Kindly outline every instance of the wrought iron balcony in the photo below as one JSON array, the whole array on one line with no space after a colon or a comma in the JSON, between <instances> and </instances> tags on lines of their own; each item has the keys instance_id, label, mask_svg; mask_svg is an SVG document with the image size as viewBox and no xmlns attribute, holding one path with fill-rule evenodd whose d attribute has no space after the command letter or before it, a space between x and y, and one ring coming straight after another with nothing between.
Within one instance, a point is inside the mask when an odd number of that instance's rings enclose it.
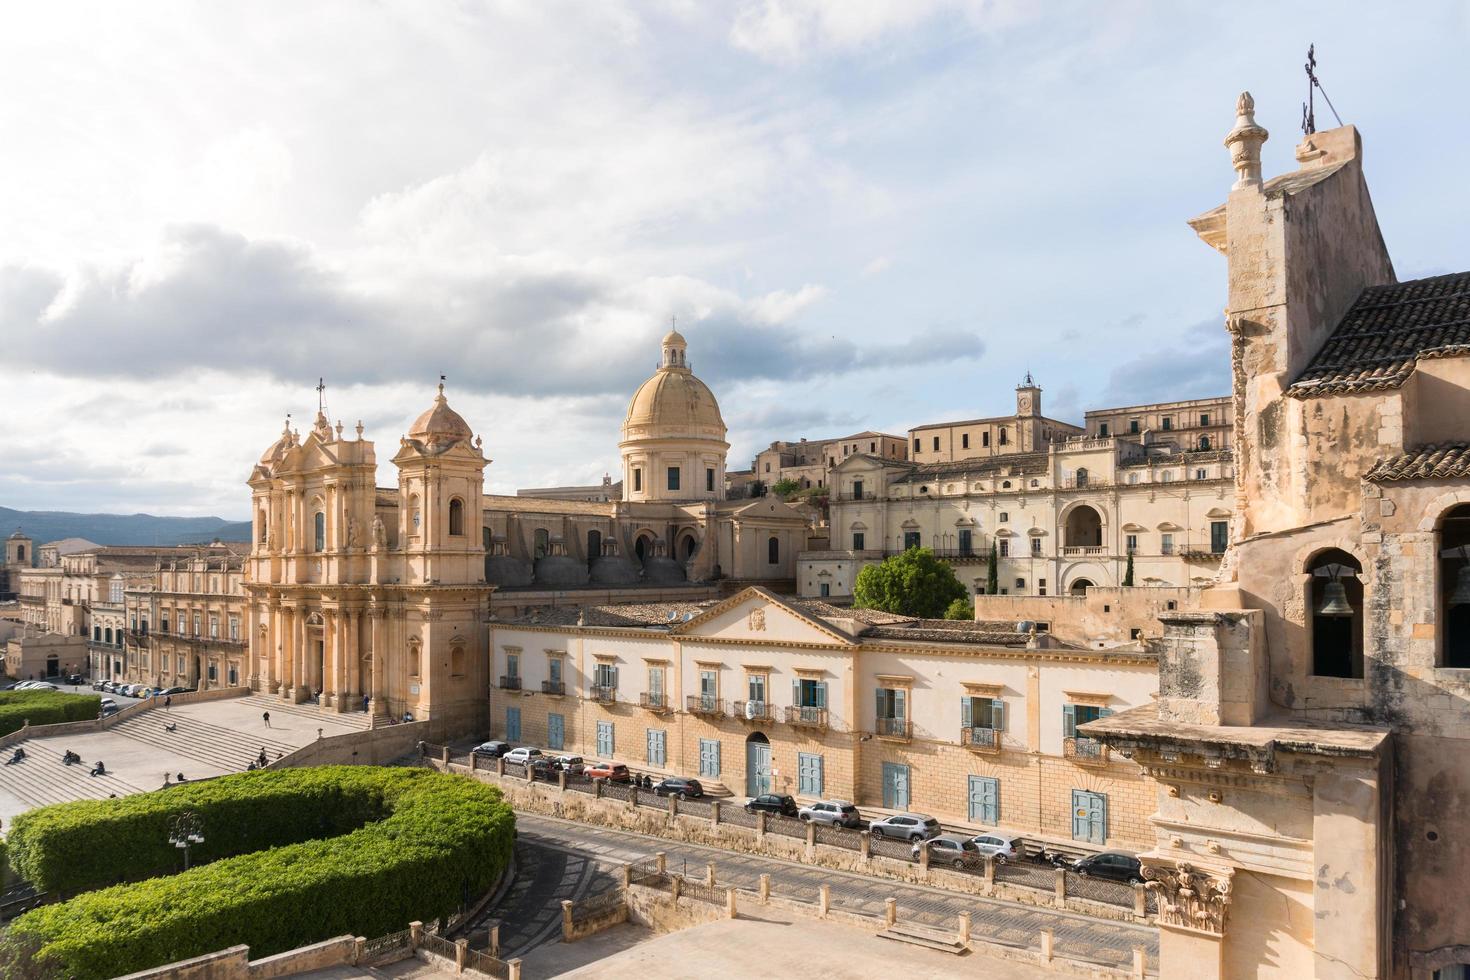
<instances>
[{"instance_id":1,"label":"wrought iron balcony","mask_svg":"<svg viewBox=\"0 0 1470 980\"><path fill-rule=\"evenodd\" d=\"M906 739L911 738L911 724L907 718L877 718L876 723L876 734L881 737L887 738Z\"/></svg>"},{"instance_id":2,"label":"wrought iron balcony","mask_svg":"<svg viewBox=\"0 0 1470 980\"><path fill-rule=\"evenodd\" d=\"M499 679L499 688L506 690L520 690L522 686L522 681L521 676L501 675Z\"/></svg>"},{"instance_id":3,"label":"wrought iron balcony","mask_svg":"<svg viewBox=\"0 0 1470 980\"><path fill-rule=\"evenodd\" d=\"M686 700L686 711L691 714L721 716L726 713L725 701L710 695L687 695Z\"/></svg>"},{"instance_id":4,"label":"wrought iron balcony","mask_svg":"<svg viewBox=\"0 0 1470 980\"><path fill-rule=\"evenodd\" d=\"M790 706L785 709L787 723L794 726L821 729L826 729L828 725L828 712L826 708L811 706Z\"/></svg>"},{"instance_id":5,"label":"wrought iron balcony","mask_svg":"<svg viewBox=\"0 0 1470 980\"><path fill-rule=\"evenodd\" d=\"M1104 743L1084 736L1064 737L1064 757L1082 765L1107 765L1109 761L1109 749Z\"/></svg>"},{"instance_id":6,"label":"wrought iron balcony","mask_svg":"<svg viewBox=\"0 0 1470 980\"><path fill-rule=\"evenodd\" d=\"M985 753L994 753L999 752L1001 744L1000 732L991 727L962 727L960 740L962 745L975 751Z\"/></svg>"},{"instance_id":7,"label":"wrought iron balcony","mask_svg":"<svg viewBox=\"0 0 1470 980\"><path fill-rule=\"evenodd\" d=\"M591 690L591 696L592 700L602 703L611 703L616 702L617 698L616 696L617 690L615 686L607 685L592 685Z\"/></svg>"},{"instance_id":8,"label":"wrought iron balcony","mask_svg":"<svg viewBox=\"0 0 1470 980\"><path fill-rule=\"evenodd\" d=\"M733 703L733 714L738 719L754 722L769 722L773 720L769 703L764 701L744 700L738 700Z\"/></svg>"},{"instance_id":9,"label":"wrought iron balcony","mask_svg":"<svg viewBox=\"0 0 1470 980\"><path fill-rule=\"evenodd\" d=\"M664 713L672 710L670 698L665 693L643 692L639 694L639 703L642 708L658 713Z\"/></svg>"},{"instance_id":10,"label":"wrought iron balcony","mask_svg":"<svg viewBox=\"0 0 1470 980\"><path fill-rule=\"evenodd\" d=\"M541 682L541 689L543 694L554 695L565 695L565 683L561 681L554 681L546 680Z\"/></svg>"}]
</instances>

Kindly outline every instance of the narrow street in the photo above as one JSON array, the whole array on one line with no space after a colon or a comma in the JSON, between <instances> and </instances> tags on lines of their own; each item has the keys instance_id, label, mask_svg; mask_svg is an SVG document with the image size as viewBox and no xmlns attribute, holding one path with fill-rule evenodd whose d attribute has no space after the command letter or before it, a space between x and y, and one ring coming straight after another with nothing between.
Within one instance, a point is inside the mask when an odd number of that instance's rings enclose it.
<instances>
[{"instance_id":1,"label":"narrow street","mask_svg":"<svg viewBox=\"0 0 1470 980\"><path fill-rule=\"evenodd\" d=\"M714 860L718 882L754 891L761 873L770 874L772 893L815 902L819 884L830 884L833 907L881 916L886 898L897 898L899 920L952 929L960 912L971 912L975 938L1020 946L1035 946L1040 929L1054 929L1056 951L1063 956L1115 966L1129 966L1134 946L1144 946L1150 962L1158 962L1158 932L1154 928L948 892L925 886L908 884L591 826L534 814L518 813L517 878L507 894L472 927L469 937L474 948L485 948L487 922L500 920L502 957L522 956L539 945L559 939L560 900L581 898L614 886L618 866L665 852L669 870L702 880L707 863Z\"/></svg>"}]
</instances>

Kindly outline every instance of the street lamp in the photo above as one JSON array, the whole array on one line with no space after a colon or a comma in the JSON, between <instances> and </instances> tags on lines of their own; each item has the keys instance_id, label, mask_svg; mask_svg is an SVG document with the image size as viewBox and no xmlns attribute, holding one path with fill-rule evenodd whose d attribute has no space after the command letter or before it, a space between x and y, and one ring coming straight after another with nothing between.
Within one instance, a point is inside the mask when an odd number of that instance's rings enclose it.
<instances>
[{"instance_id":1,"label":"street lamp","mask_svg":"<svg viewBox=\"0 0 1470 980\"><path fill-rule=\"evenodd\" d=\"M202 821L193 811L187 811L173 817L170 822L169 842L184 852L184 870L189 870L190 847L195 844L203 844Z\"/></svg>"}]
</instances>

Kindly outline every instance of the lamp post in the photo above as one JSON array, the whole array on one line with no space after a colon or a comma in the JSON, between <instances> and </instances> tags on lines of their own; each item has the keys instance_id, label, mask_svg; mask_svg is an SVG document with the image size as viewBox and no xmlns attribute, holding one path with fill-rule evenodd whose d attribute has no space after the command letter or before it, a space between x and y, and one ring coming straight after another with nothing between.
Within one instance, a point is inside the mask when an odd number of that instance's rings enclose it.
<instances>
[{"instance_id":1,"label":"lamp post","mask_svg":"<svg viewBox=\"0 0 1470 980\"><path fill-rule=\"evenodd\" d=\"M189 870L190 847L195 844L203 844L202 821L193 811L187 811L172 818L170 822L169 842L184 852L184 870Z\"/></svg>"}]
</instances>

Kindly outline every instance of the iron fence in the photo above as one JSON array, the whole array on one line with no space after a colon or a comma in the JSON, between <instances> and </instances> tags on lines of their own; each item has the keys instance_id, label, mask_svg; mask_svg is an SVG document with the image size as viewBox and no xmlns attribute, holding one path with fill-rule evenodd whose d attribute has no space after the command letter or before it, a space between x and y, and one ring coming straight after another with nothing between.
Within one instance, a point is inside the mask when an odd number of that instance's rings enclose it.
<instances>
[{"instance_id":1,"label":"iron fence","mask_svg":"<svg viewBox=\"0 0 1470 980\"><path fill-rule=\"evenodd\" d=\"M681 883L680 890L681 896L717 904L722 904L726 901L725 890L721 887L709 885L703 882L684 878Z\"/></svg>"},{"instance_id":2,"label":"iron fence","mask_svg":"<svg viewBox=\"0 0 1470 980\"><path fill-rule=\"evenodd\" d=\"M574 901L571 910L573 921L594 917L622 906L626 901L625 896L621 888L615 888L600 894Z\"/></svg>"},{"instance_id":3,"label":"iron fence","mask_svg":"<svg viewBox=\"0 0 1470 980\"><path fill-rule=\"evenodd\" d=\"M524 779L526 775L526 766L520 763L504 762L504 774L509 777L514 777Z\"/></svg>"},{"instance_id":4,"label":"iron fence","mask_svg":"<svg viewBox=\"0 0 1470 980\"><path fill-rule=\"evenodd\" d=\"M1055 888L1055 870L1051 865L1024 861L996 864L995 874L996 880L1008 884L1050 891Z\"/></svg>"},{"instance_id":5,"label":"iron fence","mask_svg":"<svg viewBox=\"0 0 1470 980\"><path fill-rule=\"evenodd\" d=\"M457 958L457 944L440 936L426 930L422 935L420 941L420 946L429 951L452 960Z\"/></svg>"},{"instance_id":6,"label":"iron fence","mask_svg":"<svg viewBox=\"0 0 1470 980\"><path fill-rule=\"evenodd\" d=\"M633 789L629 784L613 782L609 780L602 780L601 793L603 797L627 801L632 797Z\"/></svg>"},{"instance_id":7,"label":"iron fence","mask_svg":"<svg viewBox=\"0 0 1470 980\"><path fill-rule=\"evenodd\" d=\"M873 834L870 839L870 854L892 859L913 862L914 858L911 842L894 840Z\"/></svg>"},{"instance_id":8,"label":"iron fence","mask_svg":"<svg viewBox=\"0 0 1470 980\"><path fill-rule=\"evenodd\" d=\"M754 828L758 819L755 814L746 811L743 806L735 805L726 805L721 807L721 822L737 826Z\"/></svg>"},{"instance_id":9,"label":"iron fence","mask_svg":"<svg viewBox=\"0 0 1470 980\"><path fill-rule=\"evenodd\" d=\"M658 795L651 790L640 790L636 800L636 805L653 809L660 809L667 810L668 806L667 798Z\"/></svg>"},{"instance_id":10,"label":"iron fence","mask_svg":"<svg viewBox=\"0 0 1470 980\"><path fill-rule=\"evenodd\" d=\"M411 946L411 937L409 929L370 939L365 942L364 953L366 957L374 957Z\"/></svg>"},{"instance_id":11,"label":"iron fence","mask_svg":"<svg viewBox=\"0 0 1470 980\"><path fill-rule=\"evenodd\" d=\"M635 883L641 883L661 876L656 858L648 858L629 865L630 882Z\"/></svg>"},{"instance_id":12,"label":"iron fence","mask_svg":"<svg viewBox=\"0 0 1470 980\"><path fill-rule=\"evenodd\" d=\"M467 949L465 962L466 966L479 972L503 980L508 980L509 974L509 967L507 963L485 952L471 949Z\"/></svg>"},{"instance_id":13,"label":"iron fence","mask_svg":"<svg viewBox=\"0 0 1470 980\"><path fill-rule=\"evenodd\" d=\"M768 814L766 824L767 833L804 839L806 835L806 823L798 819L774 814Z\"/></svg>"},{"instance_id":14,"label":"iron fence","mask_svg":"<svg viewBox=\"0 0 1470 980\"><path fill-rule=\"evenodd\" d=\"M596 787L593 780L580 774L569 774L567 778L566 788L572 791L591 794L596 792Z\"/></svg>"},{"instance_id":15,"label":"iron fence","mask_svg":"<svg viewBox=\"0 0 1470 980\"><path fill-rule=\"evenodd\" d=\"M815 838L818 843L854 850L861 850L861 832L824 823L815 823Z\"/></svg>"},{"instance_id":16,"label":"iron fence","mask_svg":"<svg viewBox=\"0 0 1470 980\"><path fill-rule=\"evenodd\" d=\"M1102 903L1130 908L1134 905L1134 887L1128 883L1082 875L1069 871L1065 871L1065 891L1067 896L1085 899Z\"/></svg>"},{"instance_id":17,"label":"iron fence","mask_svg":"<svg viewBox=\"0 0 1470 980\"><path fill-rule=\"evenodd\" d=\"M681 800L678 804L678 813L685 814L707 820L712 819L713 803L706 800Z\"/></svg>"}]
</instances>

